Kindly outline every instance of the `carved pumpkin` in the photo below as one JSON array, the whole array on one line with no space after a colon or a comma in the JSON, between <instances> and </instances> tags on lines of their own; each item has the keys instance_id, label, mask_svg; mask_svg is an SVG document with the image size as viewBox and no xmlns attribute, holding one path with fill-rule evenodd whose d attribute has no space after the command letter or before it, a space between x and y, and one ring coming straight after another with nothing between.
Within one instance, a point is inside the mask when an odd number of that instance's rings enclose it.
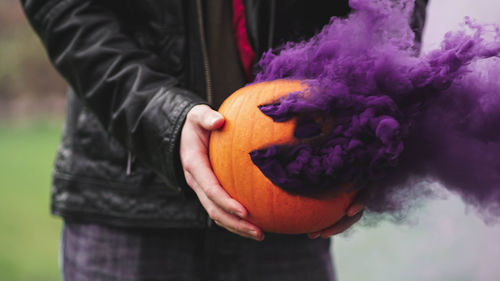
<instances>
[{"instance_id":1,"label":"carved pumpkin","mask_svg":"<svg viewBox=\"0 0 500 281\"><path fill-rule=\"evenodd\" d=\"M249 212L248 220L258 226L265 231L290 234L309 233L321 230L330 226L343 217L354 196L355 192L332 195L326 194L312 198L289 193L284 191L269 181L253 163L249 155L251 151L274 144L294 143L293 133L296 121L292 120L281 123L276 123L260 111L257 106L270 103L289 93L299 91L305 88L299 81L291 80L277 80L253 84L240 89L225 100L219 111L225 118L225 124L222 129L211 134L209 149L209 154L212 167L219 181L228 194L244 205Z\"/></svg>"}]
</instances>

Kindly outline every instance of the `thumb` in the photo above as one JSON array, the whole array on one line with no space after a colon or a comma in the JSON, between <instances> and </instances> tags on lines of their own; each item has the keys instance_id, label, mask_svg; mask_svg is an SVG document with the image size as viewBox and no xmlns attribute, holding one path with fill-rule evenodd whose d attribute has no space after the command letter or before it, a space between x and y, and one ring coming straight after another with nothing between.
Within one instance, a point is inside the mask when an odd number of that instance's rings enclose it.
<instances>
[{"instance_id":1,"label":"thumb","mask_svg":"<svg viewBox=\"0 0 500 281\"><path fill-rule=\"evenodd\" d=\"M198 114L196 114L197 118L196 118L201 127L205 129L210 131L220 129L224 123L224 118L219 112L212 110L209 106L203 105L195 109L195 111L196 109Z\"/></svg>"}]
</instances>

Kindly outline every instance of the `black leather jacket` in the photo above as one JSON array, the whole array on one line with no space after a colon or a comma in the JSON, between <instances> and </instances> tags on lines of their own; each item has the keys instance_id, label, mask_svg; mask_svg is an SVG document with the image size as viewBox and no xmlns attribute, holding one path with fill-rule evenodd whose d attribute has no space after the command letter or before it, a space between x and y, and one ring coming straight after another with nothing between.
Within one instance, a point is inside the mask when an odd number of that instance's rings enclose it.
<instances>
[{"instance_id":1,"label":"black leather jacket","mask_svg":"<svg viewBox=\"0 0 500 281\"><path fill-rule=\"evenodd\" d=\"M193 106L211 102L210 69L205 48L204 18L203 0L21 0L26 15L42 41L53 64L71 87L68 94L67 117L61 143L55 163L52 192L52 213L68 218L75 218L126 226L167 227L204 227L209 220L204 210L184 180L178 152L180 133L186 114ZM347 1L295 0L278 1L272 0L245 0L248 33L253 48L260 53L285 41L308 37L321 28L333 15L344 16L349 12ZM425 13L425 1L417 1L415 24L417 30L421 30Z\"/></svg>"}]
</instances>

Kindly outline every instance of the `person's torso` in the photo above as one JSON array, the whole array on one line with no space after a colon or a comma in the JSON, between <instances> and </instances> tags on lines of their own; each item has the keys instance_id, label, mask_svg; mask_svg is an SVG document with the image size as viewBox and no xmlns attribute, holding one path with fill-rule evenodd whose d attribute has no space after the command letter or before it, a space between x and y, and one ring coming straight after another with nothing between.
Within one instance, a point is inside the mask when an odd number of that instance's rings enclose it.
<instances>
[{"instance_id":1,"label":"person's torso","mask_svg":"<svg viewBox=\"0 0 500 281\"><path fill-rule=\"evenodd\" d=\"M68 97L67 118L62 140L56 160L53 180L52 209L55 214L67 217L82 217L107 223L134 226L171 227L197 227L206 225L207 219L205 212L193 194L185 191L176 192L164 186L155 174L132 157L100 124L97 119L70 90ZM107 7L117 18L130 38L141 48L154 53L167 66L168 74L177 78L181 86L207 98L211 95L213 79L211 72L207 49L207 20L206 5L208 0L101 0L99 4ZM296 41L309 38L327 24L332 16L346 16L349 12L348 1L298 0L277 1L273 0L243 0L246 32L251 47L255 53L257 61L260 54L287 41ZM224 77L223 70L218 69L219 76Z\"/></svg>"}]
</instances>

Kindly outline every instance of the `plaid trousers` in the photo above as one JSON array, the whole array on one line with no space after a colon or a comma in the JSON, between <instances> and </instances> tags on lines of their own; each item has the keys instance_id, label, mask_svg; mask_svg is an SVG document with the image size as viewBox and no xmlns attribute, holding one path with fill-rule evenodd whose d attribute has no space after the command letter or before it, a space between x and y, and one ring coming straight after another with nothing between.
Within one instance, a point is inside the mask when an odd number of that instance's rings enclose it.
<instances>
[{"instance_id":1,"label":"plaid trousers","mask_svg":"<svg viewBox=\"0 0 500 281\"><path fill-rule=\"evenodd\" d=\"M218 280L239 281L296 281L335 281L331 256L329 251L330 241L319 238L311 241L306 235L281 235L267 233L264 241L259 242L238 236L216 226L205 229L154 229L122 228L84 222L66 221L63 228L61 250L63 281L96 281L105 280L136 281L214 281Z\"/></svg>"}]
</instances>

